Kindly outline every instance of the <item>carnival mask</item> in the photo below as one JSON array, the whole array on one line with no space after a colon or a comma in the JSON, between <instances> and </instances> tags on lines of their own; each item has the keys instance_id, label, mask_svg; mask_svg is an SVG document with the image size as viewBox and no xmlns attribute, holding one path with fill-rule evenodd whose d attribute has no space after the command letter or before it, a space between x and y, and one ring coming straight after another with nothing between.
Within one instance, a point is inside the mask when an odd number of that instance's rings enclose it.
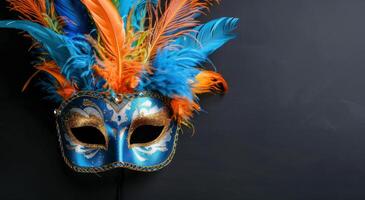
<instances>
[{"instance_id":1,"label":"carnival mask","mask_svg":"<svg viewBox=\"0 0 365 200\"><path fill-rule=\"evenodd\" d=\"M34 38L39 59L35 67L37 72L45 72L47 80L42 82L53 100L60 105L55 111L60 147L65 161L69 167L78 172L97 173L120 167L147 172L159 170L169 164L174 155L180 128L183 125L191 126L190 120L194 112L200 111L197 95L205 93L224 93L228 87L226 82L220 74L202 68L204 63L212 65L208 56L235 36L231 32L237 28L238 18L221 18L201 25L197 19L215 0L168 0L165 4L155 0L83 0L79 1L69 0L9 0L13 9L21 13L24 20L0 21L0 28L13 28L25 31Z\"/></svg>"}]
</instances>

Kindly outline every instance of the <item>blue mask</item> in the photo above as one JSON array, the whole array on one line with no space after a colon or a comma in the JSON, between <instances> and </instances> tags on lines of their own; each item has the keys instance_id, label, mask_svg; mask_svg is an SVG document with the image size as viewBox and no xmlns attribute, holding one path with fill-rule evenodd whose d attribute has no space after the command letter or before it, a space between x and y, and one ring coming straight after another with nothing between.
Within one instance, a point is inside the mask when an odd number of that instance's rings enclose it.
<instances>
[{"instance_id":1,"label":"blue mask","mask_svg":"<svg viewBox=\"0 0 365 200\"><path fill-rule=\"evenodd\" d=\"M169 108L165 106L167 100L157 95L143 93L136 95L128 95L115 98L110 98L95 92L82 92L62 104L60 108L56 113L58 126L59 140L64 159L71 168L78 172L101 172L115 168L127 168L140 171L156 171L166 166L171 160L175 152L176 143L178 135L177 130L177 124L172 120Z\"/></svg>"},{"instance_id":2,"label":"blue mask","mask_svg":"<svg viewBox=\"0 0 365 200\"><path fill-rule=\"evenodd\" d=\"M209 56L223 45L235 37L234 31L238 26L238 18L223 17L201 24L197 18L215 1L186 1L182 2L168 0L140 1L134 0L117 3L110 0L85 0L81 1L43 0L44 5L31 0L25 1L11 0L10 7L22 15L22 20L0 20L0 28L8 28L26 31L34 40L35 54L39 57L35 63L36 72L25 85L24 89L39 72L47 74L41 83L50 99L58 105L63 102L56 112L56 118L60 144L64 160L74 171L96 173L119 167L142 171L156 171L167 165L174 155L179 128L184 125L191 127L191 120L195 112L200 112L199 95L210 93L223 94L228 90L228 84L220 73L206 69L214 66Z\"/></svg>"}]
</instances>

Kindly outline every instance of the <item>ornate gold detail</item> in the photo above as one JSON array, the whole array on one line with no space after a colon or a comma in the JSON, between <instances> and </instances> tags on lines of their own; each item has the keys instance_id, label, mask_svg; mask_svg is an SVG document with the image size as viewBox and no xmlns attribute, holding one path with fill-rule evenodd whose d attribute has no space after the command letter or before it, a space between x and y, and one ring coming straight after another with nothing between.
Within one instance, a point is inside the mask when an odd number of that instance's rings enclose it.
<instances>
[{"instance_id":1,"label":"ornate gold detail","mask_svg":"<svg viewBox=\"0 0 365 200\"><path fill-rule=\"evenodd\" d=\"M109 142L109 139L105 129L103 121L99 118L95 116L86 117L78 113L71 113L69 114L69 118L65 120L65 125L67 132L71 139L73 143L77 144L78 145L84 146L88 148L96 148L103 149L107 150ZM89 126L97 128L104 136L105 140L106 143L104 145L94 144L90 144L84 143L80 141L76 138L72 132L71 128L75 128L86 127L84 126Z\"/></svg>"},{"instance_id":2,"label":"ornate gold detail","mask_svg":"<svg viewBox=\"0 0 365 200\"><path fill-rule=\"evenodd\" d=\"M175 138L173 148L168 158L162 163L158 165L146 167L141 167L130 163L122 162L116 162L105 165L101 167L85 167L87 168L78 167L74 165L66 158L63 147L64 146L60 145L62 157L69 168L79 173L99 173L108 171L113 169L120 168L124 168L137 171L144 172L154 172L161 169L169 164L174 156L176 151L176 147L177 145L180 128L178 128ZM58 138L58 139L61 145L62 143L61 135L60 131L58 123L57 122Z\"/></svg>"},{"instance_id":3,"label":"ornate gold detail","mask_svg":"<svg viewBox=\"0 0 365 200\"><path fill-rule=\"evenodd\" d=\"M128 146L131 150L131 148L140 147L147 147L157 143L166 136L166 134L169 129L169 127L171 120L168 115L167 111L164 108L161 112L150 115L140 116L133 120L133 121L130 127L127 140L128 140ZM143 125L159 126L163 126L164 128L160 134L156 139L152 141L147 143L135 144L130 144L130 139L133 134L133 133L138 127Z\"/></svg>"},{"instance_id":4,"label":"ornate gold detail","mask_svg":"<svg viewBox=\"0 0 365 200\"><path fill-rule=\"evenodd\" d=\"M66 156L64 150L60 129L59 118L58 118L56 122L58 134L58 139L60 144L61 152L63 158L66 164L74 171L81 173L99 173L107 171L112 169L119 168L124 168L137 171L146 172L153 172L158 170L168 165L172 160L175 154L180 128L179 126L176 133L172 151L166 160L160 164L153 166L148 166L144 167L129 163L123 162L116 162L105 165L101 167L78 167L73 164ZM113 101L109 93L101 93L93 91L82 91L77 93L67 100L66 100L60 105L59 110L57 117L59 117L60 117L63 110L71 101L80 97L90 97L98 99L103 99L107 101L112 105ZM170 99L161 95L157 93L150 92L146 92L138 93L133 94L123 95L123 99L132 99L138 97L149 97L158 99L162 101L165 105L169 105ZM106 134L105 129L104 131L103 134Z\"/></svg>"}]
</instances>

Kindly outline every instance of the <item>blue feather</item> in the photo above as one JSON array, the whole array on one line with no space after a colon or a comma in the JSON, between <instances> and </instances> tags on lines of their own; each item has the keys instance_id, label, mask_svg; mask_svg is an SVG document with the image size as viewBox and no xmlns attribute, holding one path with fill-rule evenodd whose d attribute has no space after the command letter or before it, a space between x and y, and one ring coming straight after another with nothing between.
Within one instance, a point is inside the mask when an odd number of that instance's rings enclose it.
<instances>
[{"instance_id":1,"label":"blue feather","mask_svg":"<svg viewBox=\"0 0 365 200\"><path fill-rule=\"evenodd\" d=\"M41 44L44 49L48 52L50 57L54 60L61 69L62 74L69 80L77 84L80 89L90 90L94 88L93 75L92 67L95 61L93 50L91 46L82 35L69 37L58 34L53 31L38 24L28 21L17 20L15 21L0 21L0 28L12 28L22 30L27 32L37 41Z\"/></svg>"},{"instance_id":2,"label":"blue feather","mask_svg":"<svg viewBox=\"0 0 365 200\"><path fill-rule=\"evenodd\" d=\"M120 14L122 18L126 18L128 15L130 10L136 2L136 0L120 0L118 6L119 6L118 9Z\"/></svg>"},{"instance_id":3,"label":"blue feather","mask_svg":"<svg viewBox=\"0 0 365 200\"><path fill-rule=\"evenodd\" d=\"M70 35L79 34L89 34L90 32L90 20L87 12L81 1L77 0L55 0L54 3L56 10L59 15L60 16L64 17L65 24L64 29L65 33Z\"/></svg>"},{"instance_id":4,"label":"blue feather","mask_svg":"<svg viewBox=\"0 0 365 200\"><path fill-rule=\"evenodd\" d=\"M40 87L42 90L47 92L47 94L44 98L45 100L49 100L52 101L57 104L62 103L63 99L57 92L57 88L54 86L58 84L56 80L51 75L47 74L46 73L44 78L39 80L36 84L36 86Z\"/></svg>"},{"instance_id":5,"label":"blue feather","mask_svg":"<svg viewBox=\"0 0 365 200\"><path fill-rule=\"evenodd\" d=\"M61 69L61 73L69 80L71 80L78 85L79 88L83 90L92 90L97 89L95 86L95 80L92 68L95 62L94 53L92 48L89 44L84 37L79 35L71 38L70 41L65 46L71 50L71 56L67 60L65 64Z\"/></svg>"},{"instance_id":6,"label":"blue feather","mask_svg":"<svg viewBox=\"0 0 365 200\"><path fill-rule=\"evenodd\" d=\"M158 92L165 96L172 98L175 96L182 96L187 98L193 101L193 96L191 88L191 83L193 83L195 79L194 78L200 71L195 67L198 66L206 60L206 56L202 54L194 49L187 49L187 48L176 50L177 49L172 50L168 48L164 48L163 50L159 51L153 63L154 72L152 76L148 76L148 73L144 73L141 84L139 86L139 90L150 90Z\"/></svg>"},{"instance_id":7,"label":"blue feather","mask_svg":"<svg viewBox=\"0 0 365 200\"><path fill-rule=\"evenodd\" d=\"M238 19L234 18L220 18L203 25L196 27L191 34L180 38L158 52L153 62L153 67L155 70L152 76L148 76L145 72L142 76L142 82L139 86L139 90L151 90L160 92L161 94L169 97L180 96L193 100L194 98L191 87L191 85L195 80L195 76L201 72L197 67L207 61L208 61L208 56L227 42L236 36L231 32L237 28Z\"/></svg>"},{"instance_id":8,"label":"blue feather","mask_svg":"<svg viewBox=\"0 0 365 200\"><path fill-rule=\"evenodd\" d=\"M118 9L120 14L124 20L126 20L132 8L134 11L132 18L132 24L135 30L141 30L142 27L140 26L141 20L143 20L145 18L146 14L146 7L147 3L151 3L155 6L158 2L158 0L120 0Z\"/></svg>"},{"instance_id":9,"label":"blue feather","mask_svg":"<svg viewBox=\"0 0 365 200\"><path fill-rule=\"evenodd\" d=\"M146 7L149 2L155 5L158 3L158 0L141 0L135 5L134 6L134 10L135 8L132 18L132 25L135 30L138 31L142 30L144 28L143 25L141 25L142 20L144 20L146 16L147 12L147 7Z\"/></svg>"},{"instance_id":10,"label":"blue feather","mask_svg":"<svg viewBox=\"0 0 365 200\"><path fill-rule=\"evenodd\" d=\"M207 56L211 54L230 40L235 38L235 34L232 33L238 26L239 19L235 18L229 18L226 17L213 20L203 25L196 27L189 35L183 36L175 41L175 44L180 45L186 48L191 48L195 49L199 51L203 54Z\"/></svg>"},{"instance_id":11,"label":"blue feather","mask_svg":"<svg viewBox=\"0 0 365 200\"><path fill-rule=\"evenodd\" d=\"M53 31L36 23L28 21L20 20L5 20L0 22L0 28L10 28L22 30L27 32L47 50L52 59L54 59L59 66L63 66L71 55L70 50L65 46L66 42L66 37L56 33Z\"/></svg>"}]
</instances>

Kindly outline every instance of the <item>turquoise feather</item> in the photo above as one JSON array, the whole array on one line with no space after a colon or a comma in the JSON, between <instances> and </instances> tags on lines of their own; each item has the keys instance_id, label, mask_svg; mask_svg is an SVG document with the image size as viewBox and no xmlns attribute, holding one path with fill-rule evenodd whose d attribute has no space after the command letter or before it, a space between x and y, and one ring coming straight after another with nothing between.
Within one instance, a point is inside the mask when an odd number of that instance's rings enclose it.
<instances>
[{"instance_id":1,"label":"turquoise feather","mask_svg":"<svg viewBox=\"0 0 365 200\"><path fill-rule=\"evenodd\" d=\"M41 44L44 49L46 49L52 59L60 66L64 66L67 61L67 59L71 57L71 53L69 49L65 45L67 42L65 37L59 34L58 34L51 30L38 24L29 21L21 20L5 20L0 22L0 28L7 28L16 29L28 32L33 38Z\"/></svg>"},{"instance_id":2,"label":"turquoise feather","mask_svg":"<svg viewBox=\"0 0 365 200\"><path fill-rule=\"evenodd\" d=\"M93 72L91 68L95 61L94 62L93 50L88 42L82 36L70 37L58 34L51 30L36 23L20 20L13 21L0 21L0 28L9 28L22 30L28 32L35 40L39 42L49 55L57 64L60 68L63 75L69 80L76 83L82 89L88 90L93 88L94 83Z\"/></svg>"},{"instance_id":3,"label":"turquoise feather","mask_svg":"<svg viewBox=\"0 0 365 200\"><path fill-rule=\"evenodd\" d=\"M194 97L191 88L191 83L195 81L195 76L201 71L197 68L209 60L207 57L223 45L235 37L235 35L231 32L237 29L238 19L234 18L221 18L197 27L189 35L181 37L174 42L158 52L153 62L153 66L155 70L151 78L146 72L139 87L141 91L144 89L157 91L167 97L182 96L192 100Z\"/></svg>"},{"instance_id":4,"label":"turquoise feather","mask_svg":"<svg viewBox=\"0 0 365 200\"><path fill-rule=\"evenodd\" d=\"M138 31L141 30L140 22L146 17L146 7L147 3L151 3L155 6L158 2L158 0L118 0L120 1L116 2L120 14L123 19L126 20L131 10L134 9L134 13L132 15L132 25L134 29Z\"/></svg>"},{"instance_id":5,"label":"turquoise feather","mask_svg":"<svg viewBox=\"0 0 365 200\"><path fill-rule=\"evenodd\" d=\"M208 56L218 49L226 43L231 40L235 38L235 34L233 32L238 26L239 19L235 18L229 18L226 17L213 20L203 25L196 27L193 32L186 36L180 38L174 43L186 48L190 48L195 49L199 51L203 54Z\"/></svg>"}]
</instances>

